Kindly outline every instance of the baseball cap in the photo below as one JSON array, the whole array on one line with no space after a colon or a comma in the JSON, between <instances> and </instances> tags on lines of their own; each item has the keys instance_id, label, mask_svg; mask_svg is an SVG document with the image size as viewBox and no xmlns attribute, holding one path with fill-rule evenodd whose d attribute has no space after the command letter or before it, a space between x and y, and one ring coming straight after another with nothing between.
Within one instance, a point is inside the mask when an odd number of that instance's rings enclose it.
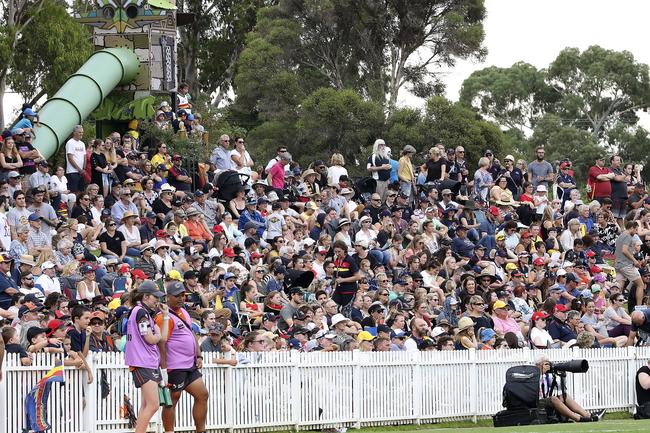
<instances>
[{"instance_id":1,"label":"baseball cap","mask_svg":"<svg viewBox=\"0 0 650 433\"><path fill-rule=\"evenodd\" d=\"M40 220L40 216L36 213L29 214L28 221L33 222L31 221L36 221Z\"/></svg>"},{"instance_id":2,"label":"baseball cap","mask_svg":"<svg viewBox=\"0 0 650 433\"><path fill-rule=\"evenodd\" d=\"M541 318L545 319L549 317L549 314L544 311L537 311L539 312L535 312L532 316L532 320L533 322Z\"/></svg>"},{"instance_id":3,"label":"baseball cap","mask_svg":"<svg viewBox=\"0 0 650 433\"><path fill-rule=\"evenodd\" d=\"M557 304L555 307L555 312L565 312L569 310L569 309L566 305L562 304Z\"/></svg>"},{"instance_id":4,"label":"baseball cap","mask_svg":"<svg viewBox=\"0 0 650 433\"><path fill-rule=\"evenodd\" d=\"M167 295L176 296L177 296L182 293L185 292L185 288L183 284L179 281L173 281L168 284L167 283L166 291Z\"/></svg>"},{"instance_id":5,"label":"baseball cap","mask_svg":"<svg viewBox=\"0 0 650 433\"><path fill-rule=\"evenodd\" d=\"M406 336L403 330L399 329L391 331L390 338L405 338Z\"/></svg>"},{"instance_id":6,"label":"baseball cap","mask_svg":"<svg viewBox=\"0 0 650 433\"><path fill-rule=\"evenodd\" d=\"M19 308L18 315L19 318L22 318L26 313L31 312L36 312L40 311L45 308L44 307L43 305L38 303L26 302Z\"/></svg>"},{"instance_id":7,"label":"baseball cap","mask_svg":"<svg viewBox=\"0 0 650 433\"><path fill-rule=\"evenodd\" d=\"M64 322L58 319L53 319L48 322L47 329L48 327L47 337L51 337L52 334L57 330L65 326Z\"/></svg>"},{"instance_id":8,"label":"baseball cap","mask_svg":"<svg viewBox=\"0 0 650 433\"><path fill-rule=\"evenodd\" d=\"M91 321L94 319L98 319L104 321L106 318L105 314L101 311L95 311L90 314L89 319Z\"/></svg>"},{"instance_id":9,"label":"baseball cap","mask_svg":"<svg viewBox=\"0 0 650 433\"><path fill-rule=\"evenodd\" d=\"M143 294L151 294L159 298L163 298L166 294L159 290L158 286L154 282L150 280L144 280L138 287L136 291Z\"/></svg>"},{"instance_id":10,"label":"baseball cap","mask_svg":"<svg viewBox=\"0 0 650 433\"><path fill-rule=\"evenodd\" d=\"M224 256L229 257L235 257L235 253L233 248L224 248L223 253Z\"/></svg>"},{"instance_id":11,"label":"baseball cap","mask_svg":"<svg viewBox=\"0 0 650 433\"><path fill-rule=\"evenodd\" d=\"M440 336L444 334L446 334L447 331L443 328L439 326L436 327L431 330L431 337L435 338Z\"/></svg>"},{"instance_id":12,"label":"baseball cap","mask_svg":"<svg viewBox=\"0 0 650 433\"><path fill-rule=\"evenodd\" d=\"M357 336L357 340L358 342L367 341L373 341L375 337L369 332L367 331L361 331Z\"/></svg>"},{"instance_id":13,"label":"baseball cap","mask_svg":"<svg viewBox=\"0 0 650 433\"><path fill-rule=\"evenodd\" d=\"M30 342L37 336L41 334L46 334L50 331L49 330L48 328L41 328L37 326L33 326L28 329L26 335L28 341Z\"/></svg>"},{"instance_id":14,"label":"baseball cap","mask_svg":"<svg viewBox=\"0 0 650 433\"><path fill-rule=\"evenodd\" d=\"M493 305L493 309L502 309L507 307L506 303L500 300L496 300Z\"/></svg>"},{"instance_id":15,"label":"baseball cap","mask_svg":"<svg viewBox=\"0 0 650 433\"><path fill-rule=\"evenodd\" d=\"M265 313L262 317L262 321L265 322L272 321L274 322L278 320L278 316L276 314L270 313Z\"/></svg>"}]
</instances>

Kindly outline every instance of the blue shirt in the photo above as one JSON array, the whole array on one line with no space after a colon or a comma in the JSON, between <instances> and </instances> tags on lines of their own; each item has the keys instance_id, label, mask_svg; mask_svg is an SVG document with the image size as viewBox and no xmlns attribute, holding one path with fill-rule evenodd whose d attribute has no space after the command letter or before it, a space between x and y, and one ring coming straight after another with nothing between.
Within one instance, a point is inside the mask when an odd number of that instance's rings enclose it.
<instances>
[{"instance_id":1,"label":"blue shirt","mask_svg":"<svg viewBox=\"0 0 650 433\"><path fill-rule=\"evenodd\" d=\"M238 222L238 229L243 232L245 224L250 221L257 225L257 235L261 238L265 230L266 225L266 221L259 211L255 211L251 212L246 208L240 215Z\"/></svg>"},{"instance_id":2,"label":"blue shirt","mask_svg":"<svg viewBox=\"0 0 650 433\"><path fill-rule=\"evenodd\" d=\"M390 177L390 179L389 179L391 183L399 181L398 176L398 161L396 160L390 159L389 161L391 166Z\"/></svg>"},{"instance_id":3,"label":"blue shirt","mask_svg":"<svg viewBox=\"0 0 650 433\"><path fill-rule=\"evenodd\" d=\"M111 211L111 215L114 220L119 224L121 221L123 216L126 211L130 211L137 215L139 214L136 206L134 203L130 202L125 206L120 199L112 206Z\"/></svg>"},{"instance_id":4,"label":"blue shirt","mask_svg":"<svg viewBox=\"0 0 650 433\"><path fill-rule=\"evenodd\" d=\"M213 151L210 157L210 162L214 164L218 170L230 170L234 169L234 164L230 157L230 151L226 149L221 146L217 146Z\"/></svg>"},{"instance_id":5,"label":"blue shirt","mask_svg":"<svg viewBox=\"0 0 650 433\"><path fill-rule=\"evenodd\" d=\"M33 128L33 124L32 123L27 117L20 119L12 129L11 132L13 133L18 129L23 129L28 128L32 129Z\"/></svg>"},{"instance_id":6,"label":"blue shirt","mask_svg":"<svg viewBox=\"0 0 650 433\"><path fill-rule=\"evenodd\" d=\"M12 295L7 294L6 291L7 289L12 288L17 289L16 283L12 279L6 275L0 273L0 308L7 309L11 306Z\"/></svg>"}]
</instances>

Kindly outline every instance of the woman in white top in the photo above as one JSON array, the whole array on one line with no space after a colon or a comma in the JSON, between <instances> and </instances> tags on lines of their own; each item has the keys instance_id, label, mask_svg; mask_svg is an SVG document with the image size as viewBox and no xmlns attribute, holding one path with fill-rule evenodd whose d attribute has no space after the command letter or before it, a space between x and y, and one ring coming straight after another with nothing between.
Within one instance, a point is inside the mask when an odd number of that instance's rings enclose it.
<instances>
[{"instance_id":1,"label":"woman in white top","mask_svg":"<svg viewBox=\"0 0 650 433\"><path fill-rule=\"evenodd\" d=\"M90 209L92 216L92 226L97 227L101 222L101 218L102 212L104 208L104 197L100 194L99 194L94 197L93 196L92 205Z\"/></svg>"},{"instance_id":2,"label":"woman in white top","mask_svg":"<svg viewBox=\"0 0 650 433\"><path fill-rule=\"evenodd\" d=\"M366 215L360 219L361 229L356 233L355 238L355 242L358 242L362 240L367 240L368 244L371 249L375 247L376 245L377 232L372 228L372 222L371 217Z\"/></svg>"},{"instance_id":3,"label":"woman in white top","mask_svg":"<svg viewBox=\"0 0 650 433\"><path fill-rule=\"evenodd\" d=\"M343 241L346 245L348 249L348 253L352 253L354 251L352 247L352 241L351 237L349 233L350 225L350 221L346 218L340 218L338 226L338 231L335 236L334 241Z\"/></svg>"},{"instance_id":4,"label":"woman in white top","mask_svg":"<svg viewBox=\"0 0 650 433\"><path fill-rule=\"evenodd\" d=\"M623 307L626 298L621 294L612 294L609 300L609 304L603 313L604 316L608 334L611 337L617 337L623 335L628 336L631 330L631 320L630 316Z\"/></svg>"},{"instance_id":5,"label":"woman in white top","mask_svg":"<svg viewBox=\"0 0 650 433\"><path fill-rule=\"evenodd\" d=\"M48 188L52 192L58 192L61 197L61 202L67 203L68 209L72 209L73 206L76 201L76 196L68 190L68 182L66 177L64 168L61 166L57 166L55 173L50 179Z\"/></svg>"},{"instance_id":6,"label":"woman in white top","mask_svg":"<svg viewBox=\"0 0 650 433\"><path fill-rule=\"evenodd\" d=\"M548 312L540 311L533 314L531 320L530 343L536 348L543 349L550 348L553 343L553 339L546 329L548 316L549 318Z\"/></svg>"},{"instance_id":7,"label":"woman in white top","mask_svg":"<svg viewBox=\"0 0 650 433\"><path fill-rule=\"evenodd\" d=\"M250 184L257 180L258 174L252 170L254 162L245 147L245 142L243 137L235 137L235 148L230 153L230 159L234 162L236 169L239 173L245 174L250 176L248 183Z\"/></svg>"},{"instance_id":8,"label":"woman in white top","mask_svg":"<svg viewBox=\"0 0 650 433\"><path fill-rule=\"evenodd\" d=\"M242 232L238 230L238 227L233 221L232 213L226 212L223 215L223 220L219 224L223 229L222 233L224 233L228 241L233 240L242 235Z\"/></svg>"},{"instance_id":9,"label":"woman in white top","mask_svg":"<svg viewBox=\"0 0 650 433\"><path fill-rule=\"evenodd\" d=\"M92 266L88 265L81 266L80 272L82 275L83 279L77 283L76 289L77 293L76 300L92 300L96 296L101 295L101 291L98 284L95 279L96 278L95 271Z\"/></svg>"},{"instance_id":10,"label":"woman in white top","mask_svg":"<svg viewBox=\"0 0 650 433\"><path fill-rule=\"evenodd\" d=\"M333 153L330 162L330 166L327 171L328 185L338 184L341 176L343 175L347 176L349 171L344 167L345 163L344 157L339 153Z\"/></svg>"},{"instance_id":11,"label":"woman in white top","mask_svg":"<svg viewBox=\"0 0 650 433\"><path fill-rule=\"evenodd\" d=\"M575 238L576 239L582 238L582 233L580 229L580 221L576 218L572 218L574 219L569 220L567 229L563 231L559 238L559 241L564 251L573 250Z\"/></svg>"}]
</instances>

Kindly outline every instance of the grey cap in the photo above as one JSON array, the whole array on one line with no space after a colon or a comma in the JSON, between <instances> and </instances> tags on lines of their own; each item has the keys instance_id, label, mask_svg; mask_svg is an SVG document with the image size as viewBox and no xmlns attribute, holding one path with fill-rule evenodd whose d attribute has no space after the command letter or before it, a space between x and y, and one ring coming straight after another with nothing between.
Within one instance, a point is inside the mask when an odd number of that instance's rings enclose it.
<instances>
[{"instance_id":1,"label":"grey cap","mask_svg":"<svg viewBox=\"0 0 650 433\"><path fill-rule=\"evenodd\" d=\"M410 145L406 145L403 149L403 153L416 153L416 149L412 146Z\"/></svg>"},{"instance_id":2,"label":"grey cap","mask_svg":"<svg viewBox=\"0 0 650 433\"><path fill-rule=\"evenodd\" d=\"M184 284L178 281L172 281L167 285L166 290L167 295L177 296L178 295L186 291L185 290Z\"/></svg>"},{"instance_id":3,"label":"grey cap","mask_svg":"<svg viewBox=\"0 0 650 433\"><path fill-rule=\"evenodd\" d=\"M153 281L149 280L144 280L138 287L136 292L146 294L151 294L159 298L166 296Z\"/></svg>"}]
</instances>

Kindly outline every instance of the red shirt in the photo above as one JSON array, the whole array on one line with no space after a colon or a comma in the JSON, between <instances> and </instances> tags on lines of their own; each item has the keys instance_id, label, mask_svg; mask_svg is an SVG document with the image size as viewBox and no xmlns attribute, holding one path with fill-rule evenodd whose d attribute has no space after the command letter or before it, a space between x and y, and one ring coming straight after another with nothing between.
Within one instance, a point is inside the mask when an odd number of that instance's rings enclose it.
<instances>
[{"instance_id":1,"label":"red shirt","mask_svg":"<svg viewBox=\"0 0 650 433\"><path fill-rule=\"evenodd\" d=\"M611 184L610 180L598 180L597 176L611 173L608 167L603 167L593 166L589 169L588 176L588 184L591 188L591 190L588 194L590 198L611 197Z\"/></svg>"}]
</instances>

